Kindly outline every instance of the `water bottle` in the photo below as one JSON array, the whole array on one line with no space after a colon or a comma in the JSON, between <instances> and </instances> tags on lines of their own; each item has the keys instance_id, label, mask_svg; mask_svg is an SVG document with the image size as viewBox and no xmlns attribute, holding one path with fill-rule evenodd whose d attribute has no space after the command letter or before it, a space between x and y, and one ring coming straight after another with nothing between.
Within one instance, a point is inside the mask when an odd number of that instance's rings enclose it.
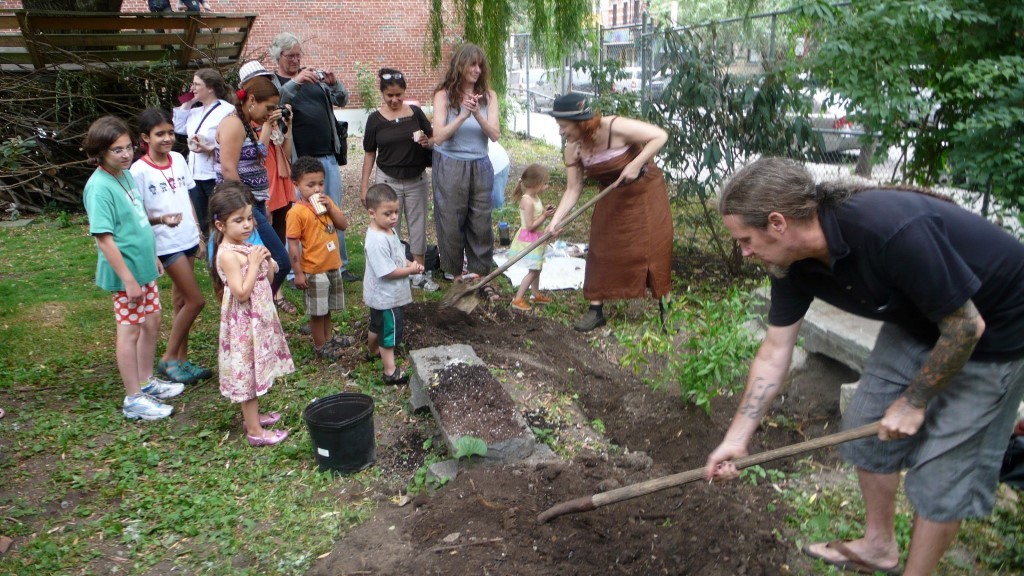
<instances>
[{"instance_id":1,"label":"water bottle","mask_svg":"<svg viewBox=\"0 0 1024 576\"><path fill-rule=\"evenodd\" d=\"M507 222L502 221L498 223L499 243L502 246L509 246L511 243L509 229Z\"/></svg>"}]
</instances>

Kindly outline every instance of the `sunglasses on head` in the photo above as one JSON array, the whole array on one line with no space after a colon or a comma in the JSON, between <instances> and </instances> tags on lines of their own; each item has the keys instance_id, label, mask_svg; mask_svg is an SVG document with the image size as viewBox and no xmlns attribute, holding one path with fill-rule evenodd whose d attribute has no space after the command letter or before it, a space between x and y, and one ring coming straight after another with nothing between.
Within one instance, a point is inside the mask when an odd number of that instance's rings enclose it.
<instances>
[{"instance_id":1,"label":"sunglasses on head","mask_svg":"<svg viewBox=\"0 0 1024 576\"><path fill-rule=\"evenodd\" d=\"M400 79L404 78L403 77L402 73L387 73L379 75L382 80Z\"/></svg>"}]
</instances>

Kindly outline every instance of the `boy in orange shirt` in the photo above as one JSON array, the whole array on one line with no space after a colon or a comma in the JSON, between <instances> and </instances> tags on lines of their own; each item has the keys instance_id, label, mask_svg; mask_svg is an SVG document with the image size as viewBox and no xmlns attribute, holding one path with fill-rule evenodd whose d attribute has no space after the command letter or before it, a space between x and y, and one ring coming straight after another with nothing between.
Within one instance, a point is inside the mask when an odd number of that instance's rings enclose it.
<instances>
[{"instance_id":1,"label":"boy in orange shirt","mask_svg":"<svg viewBox=\"0 0 1024 576\"><path fill-rule=\"evenodd\" d=\"M325 175L323 166L318 159L306 156L298 158L293 164L291 177L297 191L297 201L287 215L286 235L288 240L290 258L295 275L294 281L295 287L305 291L304 304L309 318L316 356L330 360L338 360L341 348L351 345L351 340L344 336L332 337L330 312L344 308L344 294L341 273L340 245L338 231L345 231L349 223L343 212L325 192Z\"/></svg>"}]
</instances>

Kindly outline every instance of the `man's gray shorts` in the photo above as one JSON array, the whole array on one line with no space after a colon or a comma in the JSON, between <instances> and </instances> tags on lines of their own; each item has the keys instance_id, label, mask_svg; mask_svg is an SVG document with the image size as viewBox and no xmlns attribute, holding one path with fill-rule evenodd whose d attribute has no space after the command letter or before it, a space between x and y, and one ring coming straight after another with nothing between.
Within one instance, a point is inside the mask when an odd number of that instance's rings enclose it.
<instances>
[{"instance_id":1,"label":"man's gray shorts","mask_svg":"<svg viewBox=\"0 0 1024 576\"><path fill-rule=\"evenodd\" d=\"M927 406L925 423L917 434L904 440L883 442L874 437L847 443L839 447L843 458L856 467L879 474L895 473L906 467L905 490L917 513L927 520L941 522L987 516L992 510L1000 467L1024 388L1024 359L1006 362L969 362ZM885 323L863 373L856 393L843 418L843 429L849 429L880 420L889 406L903 393L930 353L932 348L919 342L898 326Z\"/></svg>"}]
</instances>

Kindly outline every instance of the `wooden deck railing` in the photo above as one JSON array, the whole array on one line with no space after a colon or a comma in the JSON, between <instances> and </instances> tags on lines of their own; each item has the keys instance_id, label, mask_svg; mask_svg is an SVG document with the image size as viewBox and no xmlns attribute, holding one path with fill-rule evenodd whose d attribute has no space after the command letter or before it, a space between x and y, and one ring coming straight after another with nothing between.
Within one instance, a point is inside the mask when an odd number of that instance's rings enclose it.
<instances>
[{"instance_id":1,"label":"wooden deck railing","mask_svg":"<svg viewBox=\"0 0 1024 576\"><path fill-rule=\"evenodd\" d=\"M245 45L257 14L163 13L92 13L16 10L0 13L0 66L5 69L39 69L56 66L167 61L185 69L200 61L206 65L232 63L242 57Z\"/></svg>"}]
</instances>

